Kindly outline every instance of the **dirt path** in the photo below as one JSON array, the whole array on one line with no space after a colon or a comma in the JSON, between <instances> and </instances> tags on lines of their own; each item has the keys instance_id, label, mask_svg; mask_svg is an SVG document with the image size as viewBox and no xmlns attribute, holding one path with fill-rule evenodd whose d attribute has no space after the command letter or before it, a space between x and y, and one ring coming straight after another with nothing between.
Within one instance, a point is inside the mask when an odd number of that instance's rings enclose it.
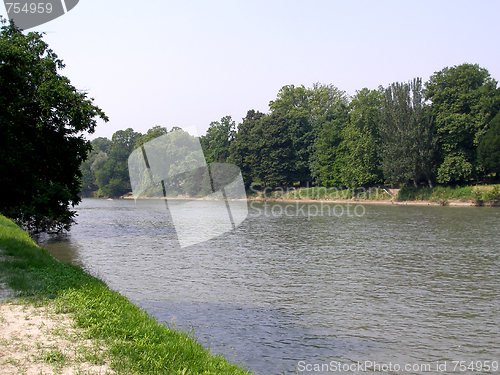
<instances>
[{"instance_id":1,"label":"dirt path","mask_svg":"<svg viewBox=\"0 0 500 375\"><path fill-rule=\"evenodd\" d=\"M110 374L115 373L109 368L103 345L87 339L81 330L74 328L73 322L69 316L65 314L55 313L53 308L45 306L37 307L16 302L0 303L0 374Z\"/></svg>"}]
</instances>

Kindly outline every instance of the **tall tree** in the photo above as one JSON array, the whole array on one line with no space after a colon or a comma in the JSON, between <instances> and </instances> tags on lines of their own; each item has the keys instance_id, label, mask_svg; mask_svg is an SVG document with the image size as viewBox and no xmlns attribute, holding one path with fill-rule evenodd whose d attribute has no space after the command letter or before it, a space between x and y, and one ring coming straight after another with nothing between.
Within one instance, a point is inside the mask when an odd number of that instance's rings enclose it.
<instances>
[{"instance_id":1,"label":"tall tree","mask_svg":"<svg viewBox=\"0 0 500 375\"><path fill-rule=\"evenodd\" d=\"M219 121L215 121L211 123L205 135L199 138L206 158L208 163L224 163L229 157L229 151L232 140L233 141L235 134L235 123L230 116L225 116Z\"/></svg>"},{"instance_id":2,"label":"tall tree","mask_svg":"<svg viewBox=\"0 0 500 375\"><path fill-rule=\"evenodd\" d=\"M96 181L99 188L99 195L111 197L118 197L125 194L131 190L128 167L128 157L136 147L138 140L142 137L141 133L136 132L131 128L127 128L129 129L116 131L113 135L109 148L109 153L106 155L107 159L101 167L96 168L96 165L93 165L95 172ZM104 158L100 157L99 161Z\"/></svg>"},{"instance_id":3,"label":"tall tree","mask_svg":"<svg viewBox=\"0 0 500 375\"><path fill-rule=\"evenodd\" d=\"M478 148L478 158L486 173L496 173L496 180L500 179L500 111L493 119L489 125L489 129L482 138Z\"/></svg>"},{"instance_id":4,"label":"tall tree","mask_svg":"<svg viewBox=\"0 0 500 375\"><path fill-rule=\"evenodd\" d=\"M23 227L33 233L42 232L55 232L71 228L75 213L70 209L80 201L79 193L81 186L80 164L86 159L91 147L90 142L84 138L83 132L93 133L97 118L107 121L105 114L85 94L73 87L68 79L57 72L64 68L64 64L42 39L42 34L31 32L25 35L12 24L2 26L0 34L0 133L0 185L3 189L0 200L0 212L14 219Z\"/></svg>"},{"instance_id":5,"label":"tall tree","mask_svg":"<svg viewBox=\"0 0 500 375\"><path fill-rule=\"evenodd\" d=\"M241 170L244 181L247 188L256 180L261 170L260 157L261 134L262 132L261 121L266 115L260 112L253 110L249 110L243 120L238 126L238 130L233 141L230 146L230 153L228 161L237 165Z\"/></svg>"},{"instance_id":6,"label":"tall tree","mask_svg":"<svg viewBox=\"0 0 500 375\"><path fill-rule=\"evenodd\" d=\"M432 111L438 136L439 154L437 173L437 180L441 183L449 183L469 180L477 175L477 147L482 136L486 133L489 123L500 107L500 93L495 80L491 78L489 72L475 64L464 64L447 68L433 74L430 79L425 85L424 93L426 98L432 101Z\"/></svg>"},{"instance_id":7,"label":"tall tree","mask_svg":"<svg viewBox=\"0 0 500 375\"><path fill-rule=\"evenodd\" d=\"M385 89L383 102L382 119L379 126L379 131L381 139L381 163L385 179L392 183L405 183L409 180L413 180L415 187L422 176L425 176L431 187L432 183L430 172L433 154L435 149L435 138L430 117L423 102L422 89L422 82L419 77L408 83L394 83Z\"/></svg>"},{"instance_id":8,"label":"tall tree","mask_svg":"<svg viewBox=\"0 0 500 375\"><path fill-rule=\"evenodd\" d=\"M132 128L129 128L125 130L119 130L114 133L112 137L110 147L109 156L117 161L123 162L127 162L129 156L136 147L137 141L142 138L142 134L134 131Z\"/></svg>"},{"instance_id":9,"label":"tall tree","mask_svg":"<svg viewBox=\"0 0 500 375\"><path fill-rule=\"evenodd\" d=\"M134 137L135 139L134 149L143 145L148 142L152 140L168 133L168 132L167 128L157 125L148 130L147 133L143 135L140 135L136 137Z\"/></svg>"},{"instance_id":10,"label":"tall tree","mask_svg":"<svg viewBox=\"0 0 500 375\"><path fill-rule=\"evenodd\" d=\"M350 187L355 187L367 184L377 183L382 181L382 173L379 166L380 162L378 151L379 138L378 131L381 116L382 96L381 90L371 90L364 88L356 93L349 106L350 110L350 117L349 124L343 129L341 134L342 142L341 147L345 152L340 172L342 185Z\"/></svg>"},{"instance_id":11,"label":"tall tree","mask_svg":"<svg viewBox=\"0 0 500 375\"><path fill-rule=\"evenodd\" d=\"M291 148L294 171L291 177L294 182L305 182L311 180L310 161L311 157L314 152L314 143L325 122L329 121L330 115L338 103L342 103L347 104L347 95L342 91L332 85L322 85L317 83L311 88L305 88L303 85L298 87L291 85L285 86L281 88L277 96L276 100L270 102L269 106L272 112L277 114L285 119L288 126L288 135L291 141Z\"/></svg>"},{"instance_id":12,"label":"tall tree","mask_svg":"<svg viewBox=\"0 0 500 375\"><path fill-rule=\"evenodd\" d=\"M312 177L316 183L325 186L342 186L341 171L344 162L345 150L342 146L342 133L349 122L349 115L348 106L342 102L338 102L335 106L330 108L325 116L321 125L321 129L313 145L313 152L310 158L310 167Z\"/></svg>"},{"instance_id":13,"label":"tall tree","mask_svg":"<svg viewBox=\"0 0 500 375\"><path fill-rule=\"evenodd\" d=\"M294 161L294 156L292 152L292 140L289 134L289 124L286 116L279 112L276 112L262 118L259 124L260 129L255 133L260 135L259 150L259 160L260 165L256 176L265 186L291 186L297 177L296 174L297 170Z\"/></svg>"},{"instance_id":14,"label":"tall tree","mask_svg":"<svg viewBox=\"0 0 500 375\"><path fill-rule=\"evenodd\" d=\"M294 183L295 171L292 152L292 141L289 135L289 124L282 112L277 112L266 115L250 110L240 125L234 141L231 145L229 162L236 164L240 167L247 188L252 183L268 186L286 186Z\"/></svg>"}]
</instances>

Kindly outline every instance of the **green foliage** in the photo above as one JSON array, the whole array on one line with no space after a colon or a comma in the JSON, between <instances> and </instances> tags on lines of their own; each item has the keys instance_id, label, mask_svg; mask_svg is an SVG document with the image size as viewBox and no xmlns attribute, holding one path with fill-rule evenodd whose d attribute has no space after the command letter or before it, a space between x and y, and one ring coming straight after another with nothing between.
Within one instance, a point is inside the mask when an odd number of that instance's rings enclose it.
<instances>
[{"instance_id":1,"label":"green foliage","mask_svg":"<svg viewBox=\"0 0 500 375\"><path fill-rule=\"evenodd\" d=\"M370 90L365 88L357 93L350 103L350 119L349 124L342 130L341 139L341 149L345 150L343 161L340 171L340 179L343 186L354 187L370 184L378 183L382 181L382 173L379 167L379 161L378 150L379 138L378 131L381 115L381 100L382 98L380 90Z\"/></svg>"},{"instance_id":2,"label":"green foliage","mask_svg":"<svg viewBox=\"0 0 500 375\"><path fill-rule=\"evenodd\" d=\"M43 40L41 34L31 32L25 35L13 25L1 27L0 38L0 131L2 135L0 139L0 184L3 189L0 202L0 212L14 219L21 225L32 233L45 232L57 232L69 229L73 222L74 212L69 209L80 201L81 174L80 167L85 160L91 145L82 135L84 131L94 132L97 117L107 121L107 117L86 95L71 85L69 79L57 73L65 65Z\"/></svg>"},{"instance_id":3,"label":"green foliage","mask_svg":"<svg viewBox=\"0 0 500 375\"><path fill-rule=\"evenodd\" d=\"M500 200L500 185L494 185L493 188L485 193L485 201L489 202L493 202L498 203Z\"/></svg>"},{"instance_id":4,"label":"green foliage","mask_svg":"<svg viewBox=\"0 0 500 375\"><path fill-rule=\"evenodd\" d=\"M288 122L284 116L278 113L273 113L269 116L262 118L260 132L261 136L260 149L260 173L256 176L266 186L287 186L294 182L293 175L296 166L293 162L292 140L289 134Z\"/></svg>"},{"instance_id":5,"label":"green foliage","mask_svg":"<svg viewBox=\"0 0 500 375\"><path fill-rule=\"evenodd\" d=\"M497 82L491 78L487 70L475 64L463 64L449 68L445 68L431 76L424 91L426 98L432 100L432 114L434 118L438 137L439 155L437 178L439 183L448 183L462 181L468 181L476 176L479 168L476 160L477 148L482 137L487 131L489 123L500 107L500 91L497 87Z\"/></svg>"},{"instance_id":6,"label":"green foliage","mask_svg":"<svg viewBox=\"0 0 500 375\"><path fill-rule=\"evenodd\" d=\"M314 144L314 152L311 156L310 167L311 171L311 175L315 182L324 186L339 186L342 184L341 175L341 170L344 164L344 159L345 151L342 142L342 132L349 122L349 114L347 105L341 102L329 110L327 120L322 124L322 128Z\"/></svg>"},{"instance_id":7,"label":"green foliage","mask_svg":"<svg viewBox=\"0 0 500 375\"><path fill-rule=\"evenodd\" d=\"M136 136L134 136L135 142L134 149L141 146L150 141L161 136L168 134L168 132L167 128L157 125L147 131L147 133L143 135L140 135L140 133L136 133Z\"/></svg>"},{"instance_id":8,"label":"green foliage","mask_svg":"<svg viewBox=\"0 0 500 375\"><path fill-rule=\"evenodd\" d=\"M486 203L494 203L500 201L500 185L496 185L492 187L480 187L466 186L462 187L440 186L433 188L425 188L405 187L400 190L398 194L397 199L401 201L412 201L425 200L442 203L450 201L473 202L479 205Z\"/></svg>"},{"instance_id":9,"label":"green foliage","mask_svg":"<svg viewBox=\"0 0 500 375\"><path fill-rule=\"evenodd\" d=\"M466 154L464 151L460 150L461 151L452 152L448 153L445 157L438 169L437 176L437 180L441 183L449 183L455 181L465 181L469 180L472 175L473 171L473 166Z\"/></svg>"},{"instance_id":10,"label":"green foliage","mask_svg":"<svg viewBox=\"0 0 500 375\"><path fill-rule=\"evenodd\" d=\"M340 102L347 102L346 93L332 85L323 85L316 82L312 88L305 88L302 84L299 88L292 85L288 85L281 88L275 101L270 101L269 106L272 112L293 113L293 117L306 117L309 124L314 127L316 123L321 123L321 119L327 116L329 110Z\"/></svg>"},{"instance_id":11,"label":"green foliage","mask_svg":"<svg viewBox=\"0 0 500 375\"><path fill-rule=\"evenodd\" d=\"M200 196L205 196L212 193L212 187L211 185L209 167L203 167L192 170L186 174L186 177L182 185L183 191L191 197Z\"/></svg>"},{"instance_id":12,"label":"green foliage","mask_svg":"<svg viewBox=\"0 0 500 375\"><path fill-rule=\"evenodd\" d=\"M293 175L295 171L293 162L292 143L289 133L289 128L285 117L278 112L267 115L251 110L238 128L238 132L230 148L230 156L229 161L238 165L241 169L246 186L249 186L252 182L262 184L266 186L286 186L292 183Z\"/></svg>"},{"instance_id":13,"label":"green foliage","mask_svg":"<svg viewBox=\"0 0 500 375\"><path fill-rule=\"evenodd\" d=\"M386 180L392 184L401 184L413 179L415 186L422 176L425 176L431 186L431 179L430 175L432 158L435 150L435 138L431 120L423 102L421 78L417 78L407 84L395 83L384 90L382 117L379 128L379 132L381 139L381 165Z\"/></svg>"},{"instance_id":14,"label":"green foliage","mask_svg":"<svg viewBox=\"0 0 500 375\"><path fill-rule=\"evenodd\" d=\"M288 126L288 133L291 143L291 162L293 165L293 171L288 178L293 182L299 182L303 184L311 179L311 159L315 152L314 144L325 123L330 121L337 106L341 103L347 105L347 97L345 93L332 85L322 85L316 82L311 89L303 86L297 87L293 85L284 86L279 92L276 100L269 103L269 106L273 114L280 114L280 116L285 118Z\"/></svg>"},{"instance_id":15,"label":"green foliage","mask_svg":"<svg viewBox=\"0 0 500 375\"><path fill-rule=\"evenodd\" d=\"M376 90L362 89L349 99L345 93L332 85L315 84L311 87L288 85L281 88L275 100L269 102L270 112L266 114L250 110L237 126L229 115L213 122L200 141L207 163L233 163L240 167L247 189L253 184L264 186L305 186L313 182L322 186L355 187L373 185L386 181L394 185L405 185L412 181L416 186L425 179L431 188L434 180L451 184L461 181L468 181L482 171L499 175L496 139L500 133L486 132L489 120L500 107L500 99L495 81L490 78L487 71L475 65L464 64L435 73L422 90L422 80L418 78L406 83L395 83L385 89L381 86ZM166 128L155 126L142 136L131 129L115 133L112 140L100 139L93 141L94 149L82 169L84 194L120 195L130 191L127 166L124 161L132 150L168 132ZM206 176L207 171L193 170L164 188L174 194L199 195L209 191ZM163 189L156 185L143 193L149 196L158 195ZM484 143L482 156L474 157L479 139ZM433 104L424 101L423 93ZM490 127L496 129L496 122L492 121Z\"/></svg>"},{"instance_id":16,"label":"green foliage","mask_svg":"<svg viewBox=\"0 0 500 375\"><path fill-rule=\"evenodd\" d=\"M94 195L112 197L119 197L131 191L130 181L128 169L128 157L145 136L129 128L124 131L118 131L113 134L112 140L101 137L95 139L91 142L92 150L87 159L81 166L82 180L82 196L86 197ZM150 131L155 131L158 129L154 128ZM150 132L146 136L151 136Z\"/></svg>"},{"instance_id":17,"label":"green foliage","mask_svg":"<svg viewBox=\"0 0 500 375\"><path fill-rule=\"evenodd\" d=\"M246 116L238 126L238 130L234 140L230 146L230 151L229 162L237 165L240 167L245 184L248 188L252 182L257 180L257 176L260 171L260 143L261 121L265 116L265 114L253 110L249 110Z\"/></svg>"},{"instance_id":18,"label":"green foliage","mask_svg":"<svg viewBox=\"0 0 500 375\"><path fill-rule=\"evenodd\" d=\"M200 141L207 163L223 163L228 160L230 153L230 147L235 135L235 123L230 116L225 116L218 122L216 121L211 123L207 131L205 136L200 137Z\"/></svg>"},{"instance_id":19,"label":"green foliage","mask_svg":"<svg viewBox=\"0 0 500 375\"><path fill-rule=\"evenodd\" d=\"M497 178L500 178L500 111L489 124L489 129L483 137L482 136L481 142L478 148L478 158L487 173L496 173Z\"/></svg>"}]
</instances>

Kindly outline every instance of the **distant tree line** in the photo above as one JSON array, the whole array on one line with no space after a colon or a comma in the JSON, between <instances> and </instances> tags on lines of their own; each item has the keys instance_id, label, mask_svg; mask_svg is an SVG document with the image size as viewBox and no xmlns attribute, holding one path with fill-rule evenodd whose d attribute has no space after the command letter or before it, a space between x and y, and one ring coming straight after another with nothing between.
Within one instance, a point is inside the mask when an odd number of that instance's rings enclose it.
<instances>
[{"instance_id":1,"label":"distant tree line","mask_svg":"<svg viewBox=\"0 0 500 375\"><path fill-rule=\"evenodd\" d=\"M270 111L266 114L251 109L238 125L228 116L211 123L205 135L200 140L208 163L221 162L234 163L240 167L247 187L253 184L265 186L303 186L307 184L343 187L354 187L387 183L395 186L425 183L432 187L436 183L444 185L464 184L500 179L500 90L488 71L475 64L463 64L435 72L425 84L420 77L404 83L399 82L373 90L364 88L351 97L333 85L314 84L311 88L291 85L282 87L275 100L269 103ZM111 139L99 138L92 141L93 150L82 166L83 184L83 195L119 196L131 191L127 167L128 156L137 147L169 131L156 125L145 134L135 132L131 129L116 132Z\"/></svg>"}]
</instances>

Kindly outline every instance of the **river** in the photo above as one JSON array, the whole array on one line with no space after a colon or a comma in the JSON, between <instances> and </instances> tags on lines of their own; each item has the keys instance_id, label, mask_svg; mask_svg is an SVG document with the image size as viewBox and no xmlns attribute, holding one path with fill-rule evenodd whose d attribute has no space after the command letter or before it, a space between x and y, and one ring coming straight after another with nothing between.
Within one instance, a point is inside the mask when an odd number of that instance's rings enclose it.
<instances>
[{"instance_id":1,"label":"river","mask_svg":"<svg viewBox=\"0 0 500 375\"><path fill-rule=\"evenodd\" d=\"M250 202L248 219L234 230L205 242L181 248L169 215L155 202L143 201L137 207L133 200L84 199L77 209L77 223L68 236L45 241L43 245L60 260L81 265L91 273L169 326L189 331L207 347L258 374L331 374L341 372L359 373L363 372L431 374L444 372L466 374L488 373L484 368L498 369L500 358L500 214L499 208L469 207L359 205L330 205L331 210L318 211L318 203L282 203Z\"/></svg>"}]
</instances>

